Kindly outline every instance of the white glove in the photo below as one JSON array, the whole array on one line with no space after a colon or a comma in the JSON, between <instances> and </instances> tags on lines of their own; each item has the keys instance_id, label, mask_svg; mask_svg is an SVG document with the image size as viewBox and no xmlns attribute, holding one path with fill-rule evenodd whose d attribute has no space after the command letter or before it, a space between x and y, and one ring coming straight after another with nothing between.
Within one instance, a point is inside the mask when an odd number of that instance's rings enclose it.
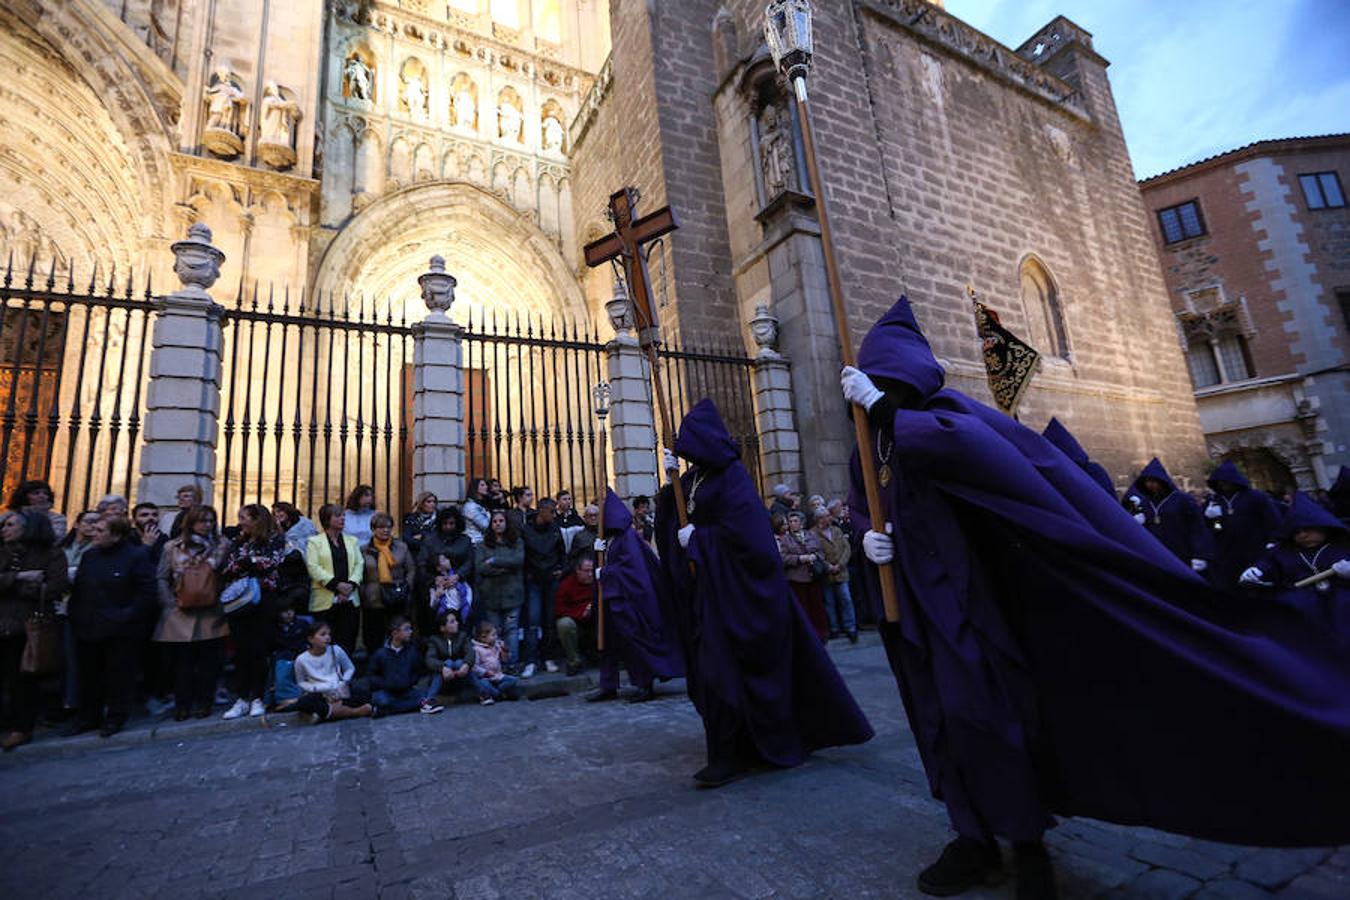
<instances>
[{"instance_id":1,"label":"white glove","mask_svg":"<svg viewBox=\"0 0 1350 900\"><path fill-rule=\"evenodd\" d=\"M1223 511L1221 507L1215 503L1211 503L1204 509L1204 515L1210 519L1217 519L1222 517Z\"/></svg>"},{"instance_id":2,"label":"white glove","mask_svg":"<svg viewBox=\"0 0 1350 900\"><path fill-rule=\"evenodd\" d=\"M845 366L841 372L840 383L845 399L861 406L869 411L873 404L884 396L882 391L877 388L868 375L851 366Z\"/></svg>"},{"instance_id":3,"label":"white glove","mask_svg":"<svg viewBox=\"0 0 1350 900\"><path fill-rule=\"evenodd\" d=\"M593 546L593 551L598 553L601 552L605 552L607 548L607 542L603 539L595 539Z\"/></svg>"},{"instance_id":4,"label":"white glove","mask_svg":"<svg viewBox=\"0 0 1350 900\"><path fill-rule=\"evenodd\" d=\"M1200 573L1206 571L1208 567L1208 563L1202 559L1196 558L1191 560L1191 567L1195 572Z\"/></svg>"},{"instance_id":5,"label":"white glove","mask_svg":"<svg viewBox=\"0 0 1350 900\"><path fill-rule=\"evenodd\" d=\"M663 470L667 472L674 470L678 471L679 467L679 463L677 458L668 448L662 448Z\"/></svg>"},{"instance_id":6,"label":"white glove","mask_svg":"<svg viewBox=\"0 0 1350 900\"><path fill-rule=\"evenodd\" d=\"M1332 565L1332 569L1340 578L1350 579L1350 560L1341 560L1336 562Z\"/></svg>"},{"instance_id":7,"label":"white glove","mask_svg":"<svg viewBox=\"0 0 1350 900\"><path fill-rule=\"evenodd\" d=\"M1141 512L1133 515L1134 520L1141 526L1145 524L1147 519L1146 515Z\"/></svg>"},{"instance_id":8,"label":"white glove","mask_svg":"<svg viewBox=\"0 0 1350 900\"><path fill-rule=\"evenodd\" d=\"M876 565L888 565L894 559L894 542L890 534L892 527L891 523L886 523L886 533L880 533L869 529L864 535L862 544L865 556Z\"/></svg>"},{"instance_id":9,"label":"white glove","mask_svg":"<svg viewBox=\"0 0 1350 900\"><path fill-rule=\"evenodd\" d=\"M594 570L594 577L597 581L600 579L604 567L597 566Z\"/></svg>"},{"instance_id":10,"label":"white glove","mask_svg":"<svg viewBox=\"0 0 1350 900\"><path fill-rule=\"evenodd\" d=\"M1239 582L1243 584L1248 584L1269 586L1269 582L1264 581L1264 574L1262 570L1256 567L1249 567L1239 576Z\"/></svg>"},{"instance_id":11,"label":"white glove","mask_svg":"<svg viewBox=\"0 0 1350 900\"><path fill-rule=\"evenodd\" d=\"M690 523L679 529L677 536L681 547L687 548L695 528L694 524Z\"/></svg>"}]
</instances>

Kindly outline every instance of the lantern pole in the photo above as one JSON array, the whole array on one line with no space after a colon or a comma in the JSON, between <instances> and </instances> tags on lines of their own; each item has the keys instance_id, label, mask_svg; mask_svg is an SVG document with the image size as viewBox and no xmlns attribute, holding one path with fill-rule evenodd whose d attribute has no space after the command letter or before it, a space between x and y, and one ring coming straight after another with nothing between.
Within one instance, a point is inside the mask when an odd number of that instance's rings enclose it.
<instances>
[{"instance_id":1,"label":"lantern pole","mask_svg":"<svg viewBox=\"0 0 1350 900\"><path fill-rule=\"evenodd\" d=\"M592 393L595 414L600 421L600 446L601 492L598 505L597 540L605 541L604 512L608 490L608 448L606 422L610 409L611 387L608 381L602 381L593 386ZM603 566L605 550L596 551L595 570L597 574L596 581L596 634L598 651L605 651L605 639L603 589L599 580L598 573Z\"/></svg>"},{"instance_id":2,"label":"lantern pole","mask_svg":"<svg viewBox=\"0 0 1350 900\"><path fill-rule=\"evenodd\" d=\"M824 185L819 168L811 117L807 79L813 59L812 14L810 0L774 0L766 6L765 36L776 65L792 85L795 95L806 163L817 210L828 285L843 365L856 366L838 263L833 243ZM883 506L875 456L868 451L874 444L866 410L853 403L852 412L867 505L873 528L885 527L881 521ZM884 612L888 622L899 622L898 600L890 564L879 566Z\"/></svg>"}]
</instances>

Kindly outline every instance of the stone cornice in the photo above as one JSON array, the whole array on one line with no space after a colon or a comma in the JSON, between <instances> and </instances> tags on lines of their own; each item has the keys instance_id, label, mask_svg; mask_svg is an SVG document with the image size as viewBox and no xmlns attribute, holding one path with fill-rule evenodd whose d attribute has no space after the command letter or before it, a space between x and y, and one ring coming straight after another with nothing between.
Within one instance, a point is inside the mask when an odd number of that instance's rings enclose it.
<instances>
[{"instance_id":1,"label":"stone cornice","mask_svg":"<svg viewBox=\"0 0 1350 900\"><path fill-rule=\"evenodd\" d=\"M227 161L176 152L169 156L176 172L199 174L237 183L242 183L265 190L275 190L285 196L290 197L302 194L316 194L321 186L318 180L258 167L253 167Z\"/></svg>"},{"instance_id":2,"label":"stone cornice","mask_svg":"<svg viewBox=\"0 0 1350 900\"><path fill-rule=\"evenodd\" d=\"M1082 98L1073 86L1023 58L1016 52L941 9L921 0L856 0L866 12L882 22L906 30L927 43L963 60L1003 82L1050 104L1077 118L1091 122L1091 116Z\"/></svg>"}]
</instances>

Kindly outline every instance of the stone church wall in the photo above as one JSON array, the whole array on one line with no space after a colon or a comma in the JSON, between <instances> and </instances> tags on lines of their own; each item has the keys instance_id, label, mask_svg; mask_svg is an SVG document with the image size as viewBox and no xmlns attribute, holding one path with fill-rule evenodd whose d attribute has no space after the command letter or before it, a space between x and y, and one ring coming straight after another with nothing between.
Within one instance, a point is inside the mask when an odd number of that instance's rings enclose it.
<instances>
[{"instance_id":1,"label":"stone church wall","mask_svg":"<svg viewBox=\"0 0 1350 900\"><path fill-rule=\"evenodd\" d=\"M1105 71L1086 33L1060 18L1015 53L925 3L857 0L817 7L817 69L812 81L815 121L855 340L902 291L909 293L954 386L987 399L975 328L963 287L971 282L1008 325L1045 349L1048 357L1023 406L1023 420L1037 428L1057 414L1120 480L1156 453L1184 478L1200 478L1204 454L1194 402ZM681 16L656 14L650 36L666 61L655 62L665 181L685 225L676 238L675 275L682 324L735 315L743 325L757 303L769 302L783 320L783 343L791 360L810 489L840 491L849 439L837 401L837 357L809 199L761 210L747 113L756 101L743 95L761 40L762 2L730 0L720 12L713 3L681 4ZM1057 308L1050 312L1039 295L1024 299L1027 266L1041 273ZM615 65L629 52L630 38L615 32ZM1058 316L1062 357L1055 356L1052 319ZM720 156L720 178L707 165Z\"/></svg>"}]
</instances>

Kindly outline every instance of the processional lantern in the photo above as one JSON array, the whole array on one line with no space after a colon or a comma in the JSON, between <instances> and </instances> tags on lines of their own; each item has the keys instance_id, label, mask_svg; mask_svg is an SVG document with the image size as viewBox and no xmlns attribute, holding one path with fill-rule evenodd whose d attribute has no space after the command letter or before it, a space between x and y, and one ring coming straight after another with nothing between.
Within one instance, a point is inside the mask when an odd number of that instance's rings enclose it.
<instances>
[{"instance_id":1,"label":"processional lantern","mask_svg":"<svg viewBox=\"0 0 1350 900\"><path fill-rule=\"evenodd\" d=\"M809 0L771 0L766 9L765 37L776 67L796 86L801 98L805 100L805 80L812 64L813 54L812 10Z\"/></svg>"},{"instance_id":2,"label":"processional lantern","mask_svg":"<svg viewBox=\"0 0 1350 900\"><path fill-rule=\"evenodd\" d=\"M624 278L618 276L615 280L612 297L605 305L606 311L616 334L627 334L634 326L634 317L631 298Z\"/></svg>"},{"instance_id":3,"label":"processional lantern","mask_svg":"<svg viewBox=\"0 0 1350 900\"><path fill-rule=\"evenodd\" d=\"M592 387L592 396L595 414L603 421L608 415L610 410L611 392L611 384L607 381L600 381Z\"/></svg>"}]
</instances>

